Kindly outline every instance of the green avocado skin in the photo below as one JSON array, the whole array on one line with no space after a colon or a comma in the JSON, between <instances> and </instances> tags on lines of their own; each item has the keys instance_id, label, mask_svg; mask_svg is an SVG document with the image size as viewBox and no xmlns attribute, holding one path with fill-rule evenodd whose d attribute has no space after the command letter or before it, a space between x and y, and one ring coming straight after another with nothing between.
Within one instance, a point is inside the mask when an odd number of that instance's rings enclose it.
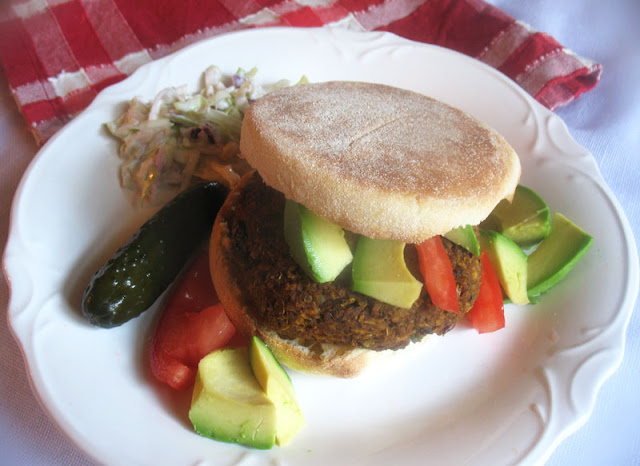
<instances>
[{"instance_id":1,"label":"green avocado skin","mask_svg":"<svg viewBox=\"0 0 640 466\"><path fill-rule=\"evenodd\" d=\"M587 252L593 242L593 238L560 213L554 213L549 236L541 242L537 249L530 254L528 260L528 281L527 286L529 297L533 299L546 292L566 277L576 264Z\"/></svg>"},{"instance_id":2,"label":"green avocado skin","mask_svg":"<svg viewBox=\"0 0 640 466\"><path fill-rule=\"evenodd\" d=\"M320 217L302 205L287 198L285 205L284 218L284 228L285 240L289 248L291 255L309 277L319 283L332 282L345 268L352 261L353 257L342 228Z\"/></svg>"},{"instance_id":3,"label":"green avocado skin","mask_svg":"<svg viewBox=\"0 0 640 466\"><path fill-rule=\"evenodd\" d=\"M258 449L271 449L275 443L276 435L276 409L273 403L266 395L255 377L251 367L248 347L228 347L213 352L203 358L199 364L193 391L191 405L188 415L196 432L205 437L229 443L238 443Z\"/></svg>"},{"instance_id":4,"label":"green avocado skin","mask_svg":"<svg viewBox=\"0 0 640 466\"><path fill-rule=\"evenodd\" d=\"M91 324L107 328L116 327L136 317L149 308L173 281L197 248L210 232L216 216L228 193L228 189L219 183L212 182L195 185L179 194L162 208L139 229L92 277L82 299L82 312Z\"/></svg>"},{"instance_id":5,"label":"green avocado skin","mask_svg":"<svg viewBox=\"0 0 640 466\"><path fill-rule=\"evenodd\" d=\"M523 248L534 246L548 236L551 224L549 208L543 199L533 190L522 185L517 185L512 202L505 199L500 202L486 220L479 225L483 229L497 231Z\"/></svg>"},{"instance_id":6,"label":"green avocado skin","mask_svg":"<svg viewBox=\"0 0 640 466\"><path fill-rule=\"evenodd\" d=\"M466 224L466 226L457 228L450 231L443 236L456 244L463 247L476 256L480 256L480 248L477 236L472 226Z\"/></svg>"},{"instance_id":7,"label":"green avocado skin","mask_svg":"<svg viewBox=\"0 0 640 466\"><path fill-rule=\"evenodd\" d=\"M306 422L299 406L292 382L288 374L265 343L256 336L252 336L249 352L250 364L254 375L268 399L274 403L276 417L275 426L275 435L276 443L281 446L289 443Z\"/></svg>"},{"instance_id":8,"label":"green avocado skin","mask_svg":"<svg viewBox=\"0 0 640 466\"><path fill-rule=\"evenodd\" d=\"M511 301L518 305L528 304L529 300L527 293L527 256L517 244L508 238L497 232L488 230L480 229L480 250L487 252L495 270L503 290L507 295Z\"/></svg>"}]
</instances>

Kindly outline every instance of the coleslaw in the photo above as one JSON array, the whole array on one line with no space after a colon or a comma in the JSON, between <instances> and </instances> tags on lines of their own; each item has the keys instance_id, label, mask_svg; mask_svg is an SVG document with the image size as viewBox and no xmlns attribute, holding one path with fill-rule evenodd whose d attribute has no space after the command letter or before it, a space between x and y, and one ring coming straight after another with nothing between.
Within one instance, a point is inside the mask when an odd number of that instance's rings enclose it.
<instances>
[{"instance_id":1,"label":"coleslaw","mask_svg":"<svg viewBox=\"0 0 640 466\"><path fill-rule=\"evenodd\" d=\"M125 112L114 121L106 123L107 130L120 141L118 153L121 160L119 171L120 184L132 202L139 206L160 206L196 180L217 181L231 188L250 167L239 154L240 131L243 117L251 102L274 90L292 85L288 80L281 80L269 86L258 85L255 80L257 68L247 71L240 68L226 80L219 66L211 66L203 72L203 88L194 93L189 93L186 86L170 87L159 92L151 102L145 102L137 97L131 100ZM303 76L298 83L307 82Z\"/></svg>"}]
</instances>

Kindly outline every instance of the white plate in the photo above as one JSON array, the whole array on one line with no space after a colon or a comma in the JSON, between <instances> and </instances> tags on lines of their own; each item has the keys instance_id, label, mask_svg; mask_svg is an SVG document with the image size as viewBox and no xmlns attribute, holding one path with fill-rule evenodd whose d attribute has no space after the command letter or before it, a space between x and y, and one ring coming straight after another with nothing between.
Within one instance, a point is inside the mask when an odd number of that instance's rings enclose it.
<instances>
[{"instance_id":1,"label":"white plate","mask_svg":"<svg viewBox=\"0 0 640 466\"><path fill-rule=\"evenodd\" d=\"M142 68L131 77L101 93L87 110L71 122L40 151L22 182L15 199L4 265L11 282L10 321L27 361L35 392L49 413L80 448L102 463L121 464L307 464L421 464L432 458L440 464L493 464L542 462L564 438L587 420L602 382L617 368L623 356L625 332L638 288L638 258L627 220L602 178L592 156L570 137L563 122L498 72L478 62L448 50L410 42L386 33L358 33L329 29L267 29L235 33L204 41ZM177 397L153 381L146 366L146 341L153 318L152 312L115 330L91 328L80 315L80 296L93 270L151 214L130 209L117 183L116 143L105 134L100 125L116 116L124 103L137 94L149 99L162 88L185 83L196 89L203 69L214 63L230 74L238 67L259 67L259 79L268 83L283 78L296 80L305 73L313 82L334 79L361 80L385 83L429 94L465 110L499 130L520 154L523 166L522 182L538 191L555 211L562 212L594 236L594 245L570 276L536 306L506 309L507 328L482 337L462 324L444 338L351 381L292 374L308 425L289 447L258 451L208 440L193 433L186 416L189 394Z\"/></svg>"}]
</instances>

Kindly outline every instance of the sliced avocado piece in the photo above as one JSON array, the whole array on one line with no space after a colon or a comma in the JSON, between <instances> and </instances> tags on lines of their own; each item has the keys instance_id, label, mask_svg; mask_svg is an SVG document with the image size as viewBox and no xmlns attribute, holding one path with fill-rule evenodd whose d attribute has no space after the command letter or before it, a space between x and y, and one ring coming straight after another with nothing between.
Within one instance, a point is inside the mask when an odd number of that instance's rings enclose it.
<instances>
[{"instance_id":1,"label":"sliced avocado piece","mask_svg":"<svg viewBox=\"0 0 640 466\"><path fill-rule=\"evenodd\" d=\"M473 226L467 224L467 226L455 228L444 235L447 239L463 247L473 254L479 256L480 252L479 243L475 232Z\"/></svg>"},{"instance_id":2,"label":"sliced avocado piece","mask_svg":"<svg viewBox=\"0 0 640 466\"><path fill-rule=\"evenodd\" d=\"M399 241L372 239L362 236L358 240L352 266L352 289L356 291L384 302L402 308L410 308L418 298L422 289L422 283L415 278L407 268L404 257L405 244Z\"/></svg>"},{"instance_id":3,"label":"sliced avocado piece","mask_svg":"<svg viewBox=\"0 0 640 466\"><path fill-rule=\"evenodd\" d=\"M512 202L505 199L500 202L489 216L480 224L481 228L498 232L510 239L523 248L530 247L538 243L548 236L551 223L549 210L547 205L541 197L531 189L522 185L517 185Z\"/></svg>"},{"instance_id":4,"label":"sliced avocado piece","mask_svg":"<svg viewBox=\"0 0 640 466\"><path fill-rule=\"evenodd\" d=\"M225 442L238 443L260 449L269 449L274 445L276 433L276 410L274 405L261 388L253 373L250 365L248 348L227 348L210 353L201 360L198 367L189 416L194 428L200 435Z\"/></svg>"},{"instance_id":5,"label":"sliced avocado piece","mask_svg":"<svg viewBox=\"0 0 640 466\"><path fill-rule=\"evenodd\" d=\"M523 251L516 243L504 236L494 231L480 229L480 249L488 253L490 260L494 267L500 283L505 293L514 304L519 305L525 304L529 302L527 291L527 256Z\"/></svg>"},{"instance_id":6,"label":"sliced avocado piece","mask_svg":"<svg viewBox=\"0 0 640 466\"><path fill-rule=\"evenodd\" d=\"M298 403L290 377L266 345L258 337L254 336L251 341L250 350L250 363L255 376L266 395L274 404L276 411L276 444L283 445L289 443L299 430L306 424Z\"/></svg>"},{"instance_id":7,"label":"sliced avocado piece","mask_svg":"<svg viewBox=\"0 0 640 466\"><path fill-rule=\"evenodd\" d=\"M528 292L531 297L535 297L545 292L562 280L586 253L593 242L593 238L560 213L554 213L550 234L528 257L528 277L527 282Z\"/></svg>"},{"instance_id":8,"label":"sliced avocado piece","mask_svg":"<svg viewBox=\"0 0 640 466\"><path fill-rule=\"evenodd\" d=\"M285 204L284 223L285 238L291 254L294 259L311 278L320 283L333 281L352 260L353 256L345 237L342 228L322 218L302 205L291 200L287 199Z\"/></svg>"}]
</instances>

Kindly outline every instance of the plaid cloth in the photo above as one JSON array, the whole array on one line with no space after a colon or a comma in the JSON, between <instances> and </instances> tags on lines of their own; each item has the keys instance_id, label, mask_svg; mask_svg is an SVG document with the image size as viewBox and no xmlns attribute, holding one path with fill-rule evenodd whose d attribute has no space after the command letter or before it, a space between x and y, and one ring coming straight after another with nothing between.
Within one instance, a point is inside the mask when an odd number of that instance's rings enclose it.
<instances>
[{"instance_id":1,"label":"plaid cloth","mask_svg":"<svg viewBox=\"0 0 640 466\"><path fill-rule=\"evenodd\" d=\"M276 26L311 27L340 24L352 29L388 31L412 40L440 45L472 56L502 71L545 106L553 110L594 87L600 79L601 66L568 50L547 34L538 31L480 0L147 0L7 0L0 5L0 64L17 103L38 142L42 143L91 102L101 89L123 79L141 65L180 49L188 44L226 32L250 28Z\"/></svg>"}]
</instances>

